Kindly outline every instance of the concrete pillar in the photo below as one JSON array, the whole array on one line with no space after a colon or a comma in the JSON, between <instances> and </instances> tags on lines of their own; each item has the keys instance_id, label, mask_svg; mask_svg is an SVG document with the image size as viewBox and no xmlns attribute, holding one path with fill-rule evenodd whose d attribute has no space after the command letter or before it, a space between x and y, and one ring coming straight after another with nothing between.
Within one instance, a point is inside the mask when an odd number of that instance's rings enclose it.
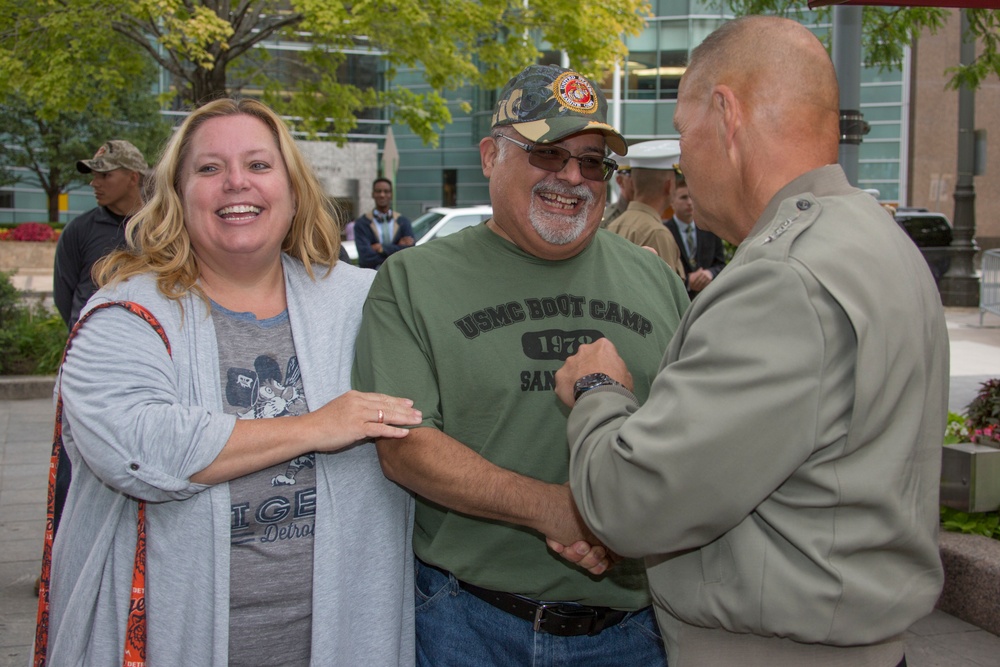
<instances>
[{"instance_id":1,"label":"concrete pillar","mask_svg":"<svg viewBox=\"0 0 1000 667\"><path fill-rule=\"evenodd\" d=\"M958 148L956 188L954 193L953 240L949 249L951 256L950 268L939 284L942 302L945 306L974 307L979 305L980 284L974 270L973 261L977 248L974 240L976 223L975 216L975 192L974 181L975 159L975 91L964 85L959 91L958 110L959 125L958 132ZM961 23L962 37L960 50L961 64L966 65L972 63L976 55L976 43L966 38L968 19L963 10Z\"/></svg>"}]
</instances>

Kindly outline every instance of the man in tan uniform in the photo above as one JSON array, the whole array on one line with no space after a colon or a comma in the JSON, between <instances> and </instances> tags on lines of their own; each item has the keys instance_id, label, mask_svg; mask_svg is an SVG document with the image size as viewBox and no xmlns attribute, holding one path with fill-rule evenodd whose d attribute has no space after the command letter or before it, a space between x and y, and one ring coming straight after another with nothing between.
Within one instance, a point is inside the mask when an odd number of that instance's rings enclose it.
<instances>
[{"instance_id":1,"label":"man in tan uniform","mask_svg":"<svg viewBox=\"0 0 1000 667\"><path fill-rule=\"evenodd\" d=\"M622 556L644 556L657 617L666 642L671 667L904 667L903 632L933 609L943 583L938 541L941 440L947 416L949 350L946 324L935 282L916 247L870 195L850 185L838 164L839 100L835 70L821 42L799 22L755 15L724 24L695 49L680 85L674 121L684 150L681 165L702 226L739 247L731 263L691 302L644 403L624 395L638 366L626 365L606 339L582 347L557 373L557 396L569 406L570 484L582 518L604 544Z\"/></svg>"},{"instance_id":2,"label":"man in tan uniform","mask_svg":"<svg viewBox=\"0 0 1000 667\"><path fill-rule=\"evenodd\" d=\"M679 141L671 140L655 140L632 145L629 150L634 197L625 212L608 225L608 230L631 241L637 245L653 249L682 279L686 276L679 248L672 234L662 223L662 214L670 205L672 191L676 186L675 166L680 157Z\"/></svg>"}]
</instances>

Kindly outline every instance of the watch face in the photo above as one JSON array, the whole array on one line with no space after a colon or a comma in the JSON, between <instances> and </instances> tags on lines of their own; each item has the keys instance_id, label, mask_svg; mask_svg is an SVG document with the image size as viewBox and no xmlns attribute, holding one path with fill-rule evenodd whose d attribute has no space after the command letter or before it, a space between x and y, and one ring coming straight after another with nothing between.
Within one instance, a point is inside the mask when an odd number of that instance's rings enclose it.
<instances>
[{"instance_id":1,"label":"watch face","mask_svg":"<svg viewBox=\"0 0 1000 667\"><path fill-rule=\"evenodd\" d=\"M575 384L574 399L579 398L580 395L588 390L598 386L602 386L612 384L618 384L613 378L603 373L594 373L581 377Z\"/></svg>"},{"instance_id":2,"label":"watch face","mask_svg":"<svg viewBox=\"0 0 1000 667\"><path fill-rule=\"evenodd\" d=\"M595 373L584 376L577 382L586 387L594 387L609 381L612 381L610 377L603 373Z\"/></svg>"}]
</instances>

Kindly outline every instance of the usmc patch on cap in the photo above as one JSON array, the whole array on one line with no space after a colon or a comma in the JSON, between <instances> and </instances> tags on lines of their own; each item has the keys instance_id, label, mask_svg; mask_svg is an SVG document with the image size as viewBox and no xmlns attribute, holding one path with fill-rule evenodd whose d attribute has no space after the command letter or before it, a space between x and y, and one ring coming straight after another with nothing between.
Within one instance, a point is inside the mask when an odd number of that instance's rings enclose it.
<instances>
[{"instance_id":1,"label":"usmc patch on cap","mask_svg":"<svg viewBox=\"0 0 1000 667\"><path fill-rule=\"evenodd\" d=\"M598 107L598 98L593 88L588 80L576 72L564 72L552 84L555 97L559 104L566 108L579 113L590 114L595 113Z\"/></svg>"}]
</instances>

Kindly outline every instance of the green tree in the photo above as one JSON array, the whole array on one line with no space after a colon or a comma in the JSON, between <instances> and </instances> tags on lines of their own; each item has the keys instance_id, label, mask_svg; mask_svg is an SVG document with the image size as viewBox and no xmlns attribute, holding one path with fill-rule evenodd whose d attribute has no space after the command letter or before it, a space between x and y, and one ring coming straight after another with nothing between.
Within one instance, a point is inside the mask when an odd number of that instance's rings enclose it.
<instances>
[{"instance_id":1,"label":"green tree","mask_svg":"<svg viewBox=\"0 0 1000 667\"><path fill-rule=\"evenodd\" d=\"M75 17L73 9L60 0L0 0L0 90L7 92L14 91L43 118L49 119L61 112L82 112L88 110L94 113L107 115L116 110L117 100L101 92L125 88L141 80L151 84L149 62L131 43L109 30L106 22L99 22L97 13L81 10Z\"/></svg>"},{"instance_id":2,"label":"green tree","mask_svg":"<svg viewBox=\"0 0 1000 667\"><path fill-rule=\"evenodd\" d=\"M905 46L913 44L925 30L934 33L943 26L949 14L949 10L933 7L899 7L865 6L863 10L862 27L865 65L869 67L892 68L901 66ZM955 90L964 84L976 90L988 76L1000 76L1000 9L965 9L970 24L968 37L977 41L980 47L975 61L967 65L956 65L945 70L952 75L948 85ZM728 7L735 15L760 14L769 13L793 18L808 7L806 0L718 0L717 5ZM816 8L817 22L825 23L830 21L831 6Z\"/></svg>"},{"instance_id":3,"label":"green tree","mask_svg":"<svg viewBox=\"0 0 1000 667\"><path fill-rule=\"evenodd\" d=\"M242 92L260 97L294 119L295 129L314 134L322 132L342 137L356 126L358 114L369 108L391 107L396 120L406 123L427 142L436 143L436 128L452 120L441 92L469 84L497 87L524 65L537 60L536 38L567 52L575 66L597 75L623 54L622 34L639 34L648 12L648 0L609 0L587 3L570 0L400 0L393 2L307 0L40 0L41 21L65 34L106 32L108 26L148 53L170 75L182 105L195 105L216 97ZM382 54L390 84L384 91L361 88L338 75L350 49ZM280 80L268 73L269 55L261 44L270 38L308 44L310 48L293 53L291 62L279 64L295 74ZM420 62L430 90L415 92L390 86L397 67L411 67ZM24 0L2 0L1 4L26 4Z\"/></svg>"},{"instance_id":4,"label":"green tree","mask_svg":"<svg viewBox=\"0 0 1000 667\"><path fill-rule=\"evenodd\" d=\"M146 91L135 95L119 89L112 97L121 106L111 114L97 114L86 111L71 111L42 115L37 107L13 91L0 96L0 127L4 128L6 140L0 143L0 169L9 183L22 182L26 170L46 193L49 221L57 221L59 213L59 195L78 185L88 183L91 176L77 172L76 161L92 156L101 144L112 138L129 140L141 149L149 162L155 161L156 152L169 131L169 127L160 114L155 98Z\"/></svg>"},{"instance_id":5,"label":"green tree","mask_svg":"<svg viewBox=\"0 0 1000 667\"><path fill-rule=\"evenodd\" d=\"M151 93L156 71L154 64L125 39L107 30L83 31L60 15L60 3L48 0L2 0L0 8L0 182L15 183L30 173L47 194L49 220L58 220L58 195L90 179L76 170L76 160L90 157L103 142L114 137L130 140L152 160L170 128L159 112L159 100Z\"/></svg>"},{"instance_id":6,"label":"green tree","mask_svg":"<svg viewBox=\"0 0 1000 667\"><path fill-rule=\"evenodd\" d=\"M980 87L983 81L990 76L1000 77L1000 10L974 9L976 10L964 10L969 18L969 32L971 37L975 38L980 46L979 54L973 62L967 65L960 65L947 69L953 76L949 83L952 88L957 89L964 85L974 90Z\"/></svg>"}]
</instances>

